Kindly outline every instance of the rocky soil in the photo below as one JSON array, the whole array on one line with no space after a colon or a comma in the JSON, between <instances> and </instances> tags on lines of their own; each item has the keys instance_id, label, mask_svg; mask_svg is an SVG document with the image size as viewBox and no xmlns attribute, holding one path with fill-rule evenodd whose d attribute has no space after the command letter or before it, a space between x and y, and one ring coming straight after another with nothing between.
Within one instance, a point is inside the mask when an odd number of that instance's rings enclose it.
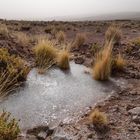
<instances>
[{"instance_id":1,"label":"rocky soil","mask_svg":"<svg viewBox=\"0 0 140 140\"><path fill-rule=\"evenodd\" d=\"M47 126L40 126L27 131L26 135L21 134L18 138L18 140L93 140L140 140L140 45L132 44L131 40L137 37L140 37L140 21L117 21L83 22L54 22L56 21L48 22L39 22L17 21L10 21L0 20L0 23L6 24L10 32L10 36L6 37L0 34L0 47L4 47L8 48L9 52L20 56L26 60L29 64L29 65L33 66L33 56L32 49L35 45L35 41L31 40L28 44L24 45L20 44L13 34L17 32L21 32L25 33L30 36L40 35L44 35L50 38L50 39L54 39L55 37L50 26L54 27L58 30L62 30L66 33L67 37L67 42L71 42L75 37L76 33L80 33L82 32L86 33L87 37L85 44L77 49L72 49L71 52L73 56L72 58L76 63L85 65L91 67L94 62L95 53L93 50L93 44L101 47L104 43L104 38L105 32L110 24L114 23L114 22L120 25L123 33L123 36L121 44L114 47L114 56L118 52L122 53L127 61L127 65L123 71L113 71L112 76L114 77L126 79L127 83L126 87L121 87L119 91L103 102L98 103L96 106L90 107L89 112L85 112L85 115L80 117L82 118L79 121L72 124L60 124L54 128ZM107 128L103 128L104 131L97 131L92 125L89 121L88 116L95 107L97 107L102 111L106 113L109 119Z\"/></svg>"}]
</instances>

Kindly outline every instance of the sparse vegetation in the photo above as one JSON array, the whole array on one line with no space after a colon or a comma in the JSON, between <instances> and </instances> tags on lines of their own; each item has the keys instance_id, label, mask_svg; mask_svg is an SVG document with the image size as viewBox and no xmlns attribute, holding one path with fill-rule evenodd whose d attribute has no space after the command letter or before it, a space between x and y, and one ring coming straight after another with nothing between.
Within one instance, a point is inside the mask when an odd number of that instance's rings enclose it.
<instances>
[{"instance_id":1,"label":"sparse vegetation","mask_svg":"<svg viewBox=\"0 0 140 140\"><path fill-rule=\"evenodd\" d=\"M10 113L8 113L4 111L1 113L0 114L0 140L15 140L20 132L20 129L18 123L15 119L10 119Z\"/></svg>"},{"instance_id":2,"label":"sparse vegetation","mask_svg":"<svg viewBox=\"0 0 140 140\"><path fill-rule=\"evenodd\" d=\"M113 44L112 46L112 41L109 41L111 42L105 44L104 48L97 53L95 62L93 68L93 76L95 80L102 80L100 81L104 80L108 80L109 77L111 72L111 68L112 56L112 50Z\"/></svg>"},{"instance_id":3,"label":"sparse vegetation","mask_svg":"<svg viewBox=\"0 0 140 140\"><path fill-rule=\"evenodd\" d=\"M59 31L56 35L56 37L59 43L62 43L66 40L66 36L64 32L63 31Z\"/></svg>"},{"instance_id":4,"label":"sparse vegetation","mask_svg":"<svg viewBox=\"0 0 140 140\"><path fill-rule=\"evenodd\" d=\"M90 114L89 118L92 124L95 125L106 125L108 121L107 120L107 115L106 117L105 113L101 112L97 109L96 109Z\"/></svg>"},{"instance_id":5,"label":"sparse vegetation","mask_svg":"<svg viewBox=\"0 0 140 140\"><path fill-rule=\"evenodd\" d=\"M30 41L30 37L25 33L19 32L18 31L15 35L18 43L22 45L23 46L24 46L28 45Z\"/></svg>"},{"instance_id":6,"label":"sparse vegetation","mask_svg":"<svg viewBox=\"0 0 140 140\"><path fill-rule=\"evenodd\" d=\"M64 50L60 51L60 52L57 59L58 66L62 69L69 69L70 65L69 67L69 52L67 50Z\"/></svg>"},{"instance_id":7,"label":"sparse vegetation","mask_svg":"<svg viewBox=\"0 0 140 140\"><path fill-rule=\"evenodd\" d=\"M91 47L91 50L90 51L92 55L94 55L99 51L100 47L96 42L95 45L94 43Z\"/></svg>"},{"instance_id":8,"label":"sparse vegetation","mask_svg":"<svg viewBox=\"0 0 140 140\"><path fill-rule=\"evenodd\" d=\"M58 50L54 47L54 43L48 40L42 41L44 40L40 41L35 47L34 50L36 62L36 67L37 65L38 69L41 69L41 72L44 68L44 71L51 67L52 65L56 63L57 51Z\"/></svg>"},{"instance_id":9,"label":"sparse vegetation","mask_svg":"<svg viewBox=\"0 0 140 140\"><path fill-rule=\"evenodd\" d=\"M1 48L0 49L0 96L5 96L10 93L23 83L26 79L29 72L29 68L26 64L24 60L23 60L19 57L14 56L9 54L7 49Z\"/></svg>"},{"instance_id":10,"label":"sparse vegetation","mask_svg":"<svg viewBox=\"0 0 140 140\"><path fill-rule=\"evenodd\" d=\"M77 35L76 33L76 37L72 45L72 47L77 47L77 48L84 44L86 39L86 35L83 33L78 33Z\"/></svg>"},{"instance_id":11,"label":"sparse vegetation","mask_svg":"<svg viewBox=\"0 0 140 140\"><path fill-rule=\"evenodd\" d=\"M135 45L138 46L140 46L140 37L135 39L131 42Z\"/></svg>"},{"instance_id":12,"label":"sparse vegetation","mask_svg":"<svg viewBox=\"0 0 140 140\"><path fill-rule=\"evenodd\" d=\"M120 53L119 53L117 57L115 59L113 64L113 68L118 70L122 70L126 64L126 60L124 59Z\"/></svg>"},{"instance_id":13,"label":"sparse vegetation","mask_svg":"<svg viewBox=\"0 0 140 140\"><path fill-rule=\"evenodd\" d=\"M105 40L106 42L110 42L112 39L113 37L113 42L119 44L121 40L122 37L122 33L120 29L117 25L113 25L109 27L105 34Z\"/></svg>"},{"instance_id":14,"label":"sparse vegetation","mask_svg":"<svg viewBox=\"0 0 140 140\"><path fill-rule=\"evenodd\" d=\"M9 31L6 25L4 24L0 24L0 35L2 35L4 37L8 37L9 35Z\"/></svg>"}]
</instances>

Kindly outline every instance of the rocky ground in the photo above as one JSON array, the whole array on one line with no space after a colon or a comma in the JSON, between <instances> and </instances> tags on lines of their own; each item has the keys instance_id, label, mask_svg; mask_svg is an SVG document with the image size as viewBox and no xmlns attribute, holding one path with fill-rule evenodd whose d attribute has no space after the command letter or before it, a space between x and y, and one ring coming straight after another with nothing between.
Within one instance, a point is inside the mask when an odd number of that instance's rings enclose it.
<instances>
[{"instance_id":1,"label":"rocky ground","mask_svg":"<svg viewBox=\"0 0 140 140\"><path fill-rule=\"evenodd\" d=\"M10 21L0 20L0 23L7 25L10 35L8 36L4 36L0 33L0 47L7 47L10 53L19 55L27 61L29 65L33 66L33 56L32 49L35 44L35 40L31 39L27 44L21 44L18 39L14 35L15 33L20 32L25 33L30 36L44 35L51 39L55 39L54 33L52 30L52 26L57 30L62 30L66 33L67 37L67 42L71 42L74 40L76 33L86 33L87 38L85 44L77 49L72 49L71 52L73 56L74 61L79 64L83 64L90 67L94 62L94 58L95 54L93 50L93 44L95 45L102 46L104 42L104 38L105 32L109 26L111 24L115 22L121 26L122 31L123 35L122 39L121 44L115 46L113 50L115 56L115 52L121 52L124 56L127 61L127 65L123 71L113 71L112 76L114 77L126 79L127 83L126 87L121 87L120 90L113 95L108 99L96 105L99 109L107 114L109 120L108 123L108 128L103 131L98 131L89 123L88 116L90 112L86 113L83 117L82 115L80 120L74 124L61 124L55 128L53 128L46 126L42 126L28 130L26 138L21 134L17 140L37 140L35 139L44 140L92 140L96 140L100 139L105 140L140 140L140 44L134 44L130 41L140 36L140 21L117 21L83 22L54 22L56 21L48 22L42 22L14 21ZM90 107L91 112L95 107Z\"/></svg>"}]
</instances>

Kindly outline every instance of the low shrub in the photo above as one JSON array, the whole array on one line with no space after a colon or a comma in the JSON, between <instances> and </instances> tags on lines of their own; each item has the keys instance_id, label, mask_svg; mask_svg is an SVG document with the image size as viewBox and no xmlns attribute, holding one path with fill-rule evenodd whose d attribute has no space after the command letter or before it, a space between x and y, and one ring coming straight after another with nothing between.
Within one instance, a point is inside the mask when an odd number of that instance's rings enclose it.
<instances>
[{"instance_id":1,"label":"low shrub","mask_svg":"<svg viewBox=\"0 0 140 140\"><path fill-rule=\"evenodd\" d=\"M39 69L43 69L45 70L49 68L54 64L56 63L57 51L58 50L54 47L54 43L48 40L44 41L41 41L35 46L34 51L35 55L36 65L38 68Z\"/></svg>"},{"instance_id":2,"label":"low shrub","mask_svg":"<svg viewBox=\"0 0 140 140\"><path fill-rule=\"evenodd\" d=\"M10 113L8 113L4 111L1 113L0 114L0 140L15 140L20 132L20 129L18 123L15 119L10 119Z\"/></svg>"},{"instance_id":3,"label":"low shrub","mask_svg":"<svg viewBox=\"0 0 140 140\"><path fill-rule=\"evenodd\" d=\"M109 27L105 34L105 40L106 42L110 42L112 39L113 37L113 42L117 44L119 44L121 40L122 36L122 33L120 29L117 25L113 25Z\"/></svg>"}]
</instances>

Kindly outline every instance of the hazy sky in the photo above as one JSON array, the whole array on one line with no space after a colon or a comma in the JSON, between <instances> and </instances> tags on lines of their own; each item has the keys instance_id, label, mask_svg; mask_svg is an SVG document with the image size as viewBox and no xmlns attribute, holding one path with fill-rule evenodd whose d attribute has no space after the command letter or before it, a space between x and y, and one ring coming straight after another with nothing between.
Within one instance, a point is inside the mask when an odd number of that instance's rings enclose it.
<instances>
[{"instance_id":1,"label":"hazy sky","mask_svg":"<svg viewBox=\"0 0 140 140\"><path fill-rule=\"evenodd\" d=\"M0 18L17 19L44 19L51 18L59 16L77 16L79 15L84 16L89 14L90 16L93 15L109 13L116 12L140 11L140 0L0 0Z\"/></svg>"}]
</instances>

